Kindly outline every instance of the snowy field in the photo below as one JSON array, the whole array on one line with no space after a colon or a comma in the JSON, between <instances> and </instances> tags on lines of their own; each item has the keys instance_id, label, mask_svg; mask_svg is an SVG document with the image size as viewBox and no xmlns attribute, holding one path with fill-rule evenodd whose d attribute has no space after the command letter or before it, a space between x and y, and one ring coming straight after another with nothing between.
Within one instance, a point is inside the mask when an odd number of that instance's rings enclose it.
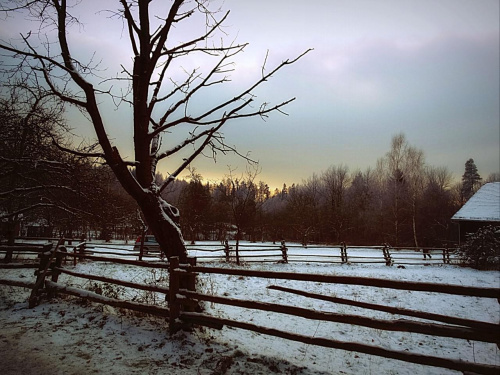
<instances>
[{"instance_id":1,"label":"snowy field","mask_svg":"<svg viewBox=\"0 0 500 375\"><path fill-rule=\"evenodd\" d=\"M0 338L1 374L84 374L95 373L118 374L401 374L457 374L451 370L414 364L353 352L317 347L248 331L226 327L220 331L206 328L187 333L181 332L172 337L168 334L168 324L160 318L141 316L68 297L61 297L32 309L26 308L29 290L0 285ZM326 295L495 323L500 321L500 304L494 299L455 296L443 294L305 282L210 274L202 274L199 278L199 288L206 293L242 299L277 303L317 310L359 315L382 319L414 319L355 307L310 299L267 288L271 285L278 285ZM384 348L500 366L500 352L495 344L401 332L391 332L337 323L323 322L279 314L205 303L206 313L299 334L379 346ZM388 267L381 263L365 264L335 264L315 263L302 256L303 261L287 264L265 263L246 263L241 266L248 269L381 278L469 286L500 287L500 273L495 271L480 271L444 264L422 265L421 254L416 253L415 264L407 264L404 268ZM68 268L84 273L91 273L130 281L167 286L167 271L122 265L84 262ZM101 286L102 294L120 298L164 305L164 296L117 287ZM2 278L33 282L33 270L1 270ZM94 282L61 275L59 282L86 289L97 290ZM222 267L237 267L217 261L203 265ZM204 250L196 250L191 255L199 256Z\"/></svg>"}]
</instances>

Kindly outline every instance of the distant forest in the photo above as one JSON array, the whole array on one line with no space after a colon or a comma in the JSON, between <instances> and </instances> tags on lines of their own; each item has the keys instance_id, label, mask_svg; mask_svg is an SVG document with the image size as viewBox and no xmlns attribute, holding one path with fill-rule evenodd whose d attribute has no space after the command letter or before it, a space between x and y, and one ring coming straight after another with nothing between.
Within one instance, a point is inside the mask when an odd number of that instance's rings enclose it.
<instances>
[{"instance_id":1,"label":"distant forest","mask_svg":"<svg viewBox=\"0 0 500 375\"><path fill-rule=\"evenodd\" d=\"M462 181L455 184L446 168L426 165L422 151L409 144L404 135L400 134L393 137L390 150L379 158L374 168L351 171L347 165L335 165L300 182L273 190L263 181L259 180L259 166L250 164L245 174L236 176L231 171L218 182L208 182L193 168L189 168L190 176L173 182L162 193L162 197L180 210L180 223L185 241L239 239L253 241L296 241L304 243L338 243L342 241L352 245L389 243L394 246L440 246L457 238L455 227L449 219L484 182L499 180L498 173L482 180L472 159L466 162ZM0 139L0 232L2 240L12 241L17 236L70 236L76 238L133 240L147 228L136 202L125 192L108 166L101 163L98 157L94 159L67 152L63 147L67 129L61 124L59 133L54 131L54 123L58 121L62 109L53 104L50 111L31 112L30 116L36 116L35 127L6 105L0 109L1 126ZM164 176L156 173L157 182L164 181ZM85 149L86 155L93 150Z\"/></svg>"},{"instance_id":2,"label":"distant forest","mask_svg":"<svg viewBox=\"0 0 500 375\"><path fill-rule=\"evenodd\" d=\"M230 173L218 183L203 182L202 176L192 169L190 179L176 182L169 191L165 192L166 198L181 210L181 223L185 240L239 238L254 241L295 241L303 243L335 243L346 242L351 245L362 245L388 243L394 246L441 246L454 243L458 239L457 227L450 220L453 215L485 182L499 181L499 174L492 174L483 182L472 159L466 161L462 181L454 183L450 172L444 167L433 167L425 164L423 152L410 145L402 133L393 137L390 151L378 160L375 168L364 171L350 171L346 165L332 166L319 174L313 173L307 180L272 191L266 183L258 179L259 171L258 166L250 167L245 174L236 177Z\"/></svg>"}]
</instances>

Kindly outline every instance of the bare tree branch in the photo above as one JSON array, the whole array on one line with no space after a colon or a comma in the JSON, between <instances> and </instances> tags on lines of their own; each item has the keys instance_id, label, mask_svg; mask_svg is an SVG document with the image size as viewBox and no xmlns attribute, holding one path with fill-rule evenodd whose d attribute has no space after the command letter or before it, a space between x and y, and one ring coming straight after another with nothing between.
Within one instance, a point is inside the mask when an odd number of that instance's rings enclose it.
<instances>
[{"instance_id":1,"label":"bare tree branch","mask_svg":"<svg viewBox=\"0 0 500 375\"><path fill-rule=\"evenodd\" d=\"M4 191L0 192L0 198L5 197L6 197L20 193L26 193L35 192L53 189L57 189L64 190L75 193L75 191L67 186L59 185L44 185L40 186L36 186L21 188L15 188L8 191Z\"/></svg>"}]
</instances>

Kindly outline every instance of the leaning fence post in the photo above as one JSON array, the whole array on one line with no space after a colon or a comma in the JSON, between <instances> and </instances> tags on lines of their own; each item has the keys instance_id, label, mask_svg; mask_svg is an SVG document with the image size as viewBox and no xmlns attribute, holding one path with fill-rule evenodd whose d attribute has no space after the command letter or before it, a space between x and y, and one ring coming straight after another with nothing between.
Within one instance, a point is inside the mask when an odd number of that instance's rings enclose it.
<instances>
[{"instance_id":1,"label":"leaning fence post","mask_svg":"<svg viewBox=\"0 0 500 375\"><path fill-rule=\"evenodd\" d=\"M40 256L41 257L39 269L35 271L37 276L37 280L31 292L29 299L29 308L33 308L38 304L39 300L40 288L42 288L49 268L57 252L60 245L65 240L61 239L58 242L58 243L52 252L50 251L42 253Z\"/></svg>"},{"instance_id":2,"label":"leaning fence post","mask_svg":"<svg viewBox=\"0 0 500 375\"><path fill-rule=\"evenodd\" d=\"M178 326L177 321L180 315L180 305L178 301L177 296L180 287L178 270L179 266L179 257L170 257L169 260L169 328L170 334L174 334L178 330Z\"/></svg>"},{"instance_id":3,"label":"leaning fence post","mask_svg":"<svg viewBox=\"0 0 500 375\"><path fill-rule=\"evenodd\" d=\"M287 250L288 250L287 248L284 240L282 240L280 249L282 253L283 263L288 263Z\"/></svg>"}]
</instances>

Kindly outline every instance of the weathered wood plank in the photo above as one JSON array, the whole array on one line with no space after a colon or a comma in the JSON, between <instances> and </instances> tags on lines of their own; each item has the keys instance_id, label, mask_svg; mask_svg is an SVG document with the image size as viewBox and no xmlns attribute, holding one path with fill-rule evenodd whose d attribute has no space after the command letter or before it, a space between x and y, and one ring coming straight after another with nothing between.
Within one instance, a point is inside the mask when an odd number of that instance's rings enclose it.
<instances>
[{"instance_id":1,"label":"weathered wood plank","mask_svg":"<svg viewBox=\"0 0 500 375\"><path fill-rule=\"evenodd\" d=\"M8 263L4 264L0 263L0 269L26 269L39 268L39 264L37 263Z\"/></svg>"},{"instance_id":2,"label":"weathered wood plank","mask_svg":"<svg viewBox=\"0 0 500 375\"><path fill-rule=\"evenodd\" d=\"M167 294L169 293L169 289L164 287L160 287L156 286L137 283L120 280L101 276L86 274L73 271L63 268L56 268L56 270L62 273L81 278L92 280L99 281L111 284L114 284L126 287L160 293Z\"/></svg>"},{"instance_id":3,"label":"weathered wood plank","mask_svg":"<svg viewBox=\"0 0 500 375\"><path fill-rule=\"evenodd\" d=\"M87 300L104 304L119 308L123 308L146 313L160 316L166 318L169 316L169 310L170 309L151 305L143 304L136 302L124 301L103 296L90 291L80 289L61 285L57 283L47 280L45 284L47 288L55 290L60 293L71 295L87 299Z\"/></svg>"},{"instance_id":4,"label":"weathered wood plank","mask_svg":"<svg viewBox=\"0 0 500 375\"><path fill-rule=\"evenodd\" d=\"M18 280L0 279L0 284L4 285L22 287L31 289L34 287L35 283L31 282L27 282Z\"/></svg>"},{"instance_id":5,"label":"weathered wood plank","mask_svg":"<svg viewBox=\"0 0 500 375\"><path fill-rule=\"evenodd\" d=\"M88 255L76 253L77 254L71 253L64 253L68 257L75 257L97 261L107 262L121 264L133 265L150 268L154 268L169 269L169 264L164 262L152 262L138 261L118 258L104 257L92 255Z\"/></svg>"},{"instance_id":6,"label":"weathered wood plank","mask_svg":"<svg viewBox=\"0 0 500 375\"><path fill-rule=\"evenodd\" d=\"M471 287L458 285L438 284L417 282L401 281L363 277L341 276L335 275L313 274L286 272L262 271L234 268L199 267L201 266L192 267L181 265L192 272L221 274L264 278L271 279L279 279L305 281L351 285L359 285L395 289L449 294L500 299L500 288L493 288Z\"/></svg>"}]
</instances>

